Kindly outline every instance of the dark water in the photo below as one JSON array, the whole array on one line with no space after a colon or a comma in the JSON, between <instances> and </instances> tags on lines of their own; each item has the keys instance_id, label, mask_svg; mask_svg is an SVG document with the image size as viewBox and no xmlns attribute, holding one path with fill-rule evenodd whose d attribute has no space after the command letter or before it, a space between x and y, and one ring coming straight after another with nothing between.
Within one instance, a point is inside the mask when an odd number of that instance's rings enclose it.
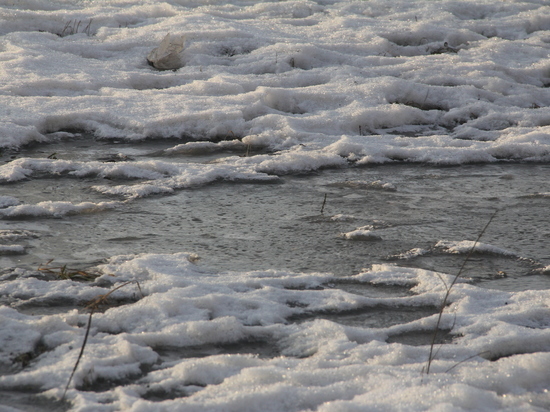
<instances>
[{"instance_id":1,"label":"dark water","mask_svg":"<svg viewBox=\"0 0 550 412\"><path fill-rule=\"evenodd\" d=\"M465 259L466 254L450 254L435 246L439 240L475 240L494 213L499 210L479 241L514 252L515 256L476 252L469 260L462 274L483 286L512 290L550 288L550 277L540 269L550 264L549 165L507 163L445 167L401 163L375 166L324 170L313 174L285 176L276 184L249 184L222 182L194 189L181 190L170 196L154 196L134 201L114 210L56 218L32 218L0 220L0 231L29 231L31 235L15 241L2 241L26 245L26 254L0 256L0 263L5 268L19 267L34 268L52 259L57 263L81 268L96 264L109 256L132 253L168 253L184 251L197 253L201 258L198 264L217 270L285 269L302 272L329 272L339 276L353 275L375 263L392 263L456 274ZM88 142L79 140L31 148L16 156L43 157L54 152L60 158L87 160L129 158L185 162L207 161L212 155L161 157L158 151L175 143L169 142L137 144ZM94 201L115 200L90 190L91 185L104 184L104 179L43 176L0 186L0 195L13 196L29 204L47 200ZM365 226L375 229L381 241L356 241L344 239L341 234ZM423 255L405 259L397 257L415 248L424 249Z\"/></svg>"}]
</instances>

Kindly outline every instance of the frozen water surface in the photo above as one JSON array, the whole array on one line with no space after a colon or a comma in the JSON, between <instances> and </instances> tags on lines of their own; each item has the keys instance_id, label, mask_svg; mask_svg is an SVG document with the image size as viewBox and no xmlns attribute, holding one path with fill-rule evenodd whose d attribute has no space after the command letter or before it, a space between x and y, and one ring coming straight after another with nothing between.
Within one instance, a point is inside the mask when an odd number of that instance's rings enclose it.
<instances>
[{"instance_id":1,"label":"frozen water surface","mask_svg":"<svg viewBox=\"0 0 550 412\"><path fill-rule=\"evenodd\" d=\"M550 128L550 10L546 1L344 1L222 2L129 0L96 2L35 0L0 4L0 411L233 411L484 410L539 411L550 409L550 234L548 227ZM435 340L438 345L428 375L424 372L444 294L465 261L460 277L450 291ZM64 391L84 341L90 316L86 304L97 301L84 352L65 395ZM167 37L184 41L183 52L173 56L160 42Z\"/></svg>"}]
</instances>

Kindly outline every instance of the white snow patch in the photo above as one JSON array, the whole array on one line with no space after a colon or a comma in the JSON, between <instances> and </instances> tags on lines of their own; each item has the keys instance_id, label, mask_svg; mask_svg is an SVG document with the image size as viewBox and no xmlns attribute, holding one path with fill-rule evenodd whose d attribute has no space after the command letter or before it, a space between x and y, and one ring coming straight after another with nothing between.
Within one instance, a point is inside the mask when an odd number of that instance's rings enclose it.
<instances>
[{"instance_id":1,"label":"white snow patch","mask_svg":"<svg viewBox=\"0 0 550 412\"><path fill-rule=\"evenodd\" d=\"M19 200L13 197L9 196L0 196L0 208L4 208L17 205L20 203Z\"/></svg>"},{"instance_id":2,"label":"white snow patch","mask_svg":"<svg viewBox=\"0 0 550 412\"><path fill-rule=\"evenodd\" d=\"M518 256L514 252L491 245L478 242L463 240L465 241L457 241L441 240L436 243L435 247L443 250L448 253L460 254L469 253L472 249L476 252L481 253L487 253L508 256Z\"/></svg>"},{"instance_id":3,"label":"white snow patch","mask_svg":"<svg viewBox=\"0 0 550 412\"><path fill-rule=\"evenodd\" d=\"M44 201L33 205L29 204L25 204L16 206L11 206L4 209L0 210L0 216L7 218L38 216L49 217L61 217L70 214L74 214L91 213L118 207L123 203L114 201L106 202L100 202L96 203L92 202L81 202L76 204L66 201Z\"/></svg>"},{"instance_id":4,"label":"white snow patch","mask_svg":"<svg viewBox=\"0 0 550 412\"><path fill-rule=\"evenodd\" d=\"M440 304L446 289L441 280L450 281L450 276L418 269L379 264L349 280L359 282L409 285L416 294L399 298L368 298L332 288L318 289L324 283L338 280L330 275L292 273L277 271L216 273L204 272L189 261L193 256L180 254L120 256L97 268L105 274L95 282L109 281L115 286L134 281L113 293L112 299L129 299L142 292L144 297L135 302L109 308L103 313L94 314L89 340L81 363L74 378L76 387L98 379L119 380L138 378L128 385L101 392L82 392L72 386L67 394L77 410L99 408L107 394L112 405L124 402L127 408L135 410L156 405L142 398L156 391L184 395L165 400L162 407L168 410L254 410L260 407L276 411L317 409L333 411L335 406L355 410L376 407L423 410L434 406L475 409L530 409L532 400L543 406L550 336L548 326L548 291L504 292L481 289L465 283L455 283L442 319L442 328L452 328L454 344L441 346L434 360L431 375L421 377L429 347L384 343L387 336L407 332L430 332L438 315L387 328L352 327L323 319L302 323L286 323L291 316L316 311L342 312L381 305L392 307ZM0 386L8 391L24 386L41 386L50 396L59 397L78 355L88 315L77 311L56 315L22 315L12 308L4 307L0 311L2 323L0 361L8 365L17 354L32 352L39 341L48 348L30 367L15 374L0 376ZM25 301L40 304L57 299L77 297L85 301L109 291L94 284L69 281L46 281L19 277L1 283L0 292L3 296L25 296ZM232 354L164 360L159 354L164 347L183 352L198 345L219 345L256 340L280 349L282 356L262 358L248 354ZM152 369L141 378L143 367Z\"/></svg>"},{"instance_id":5,"label":"white snow patch","mask_svg":"<svg viewBox=\"0 0 550 412\"><path fill-rule=\"evenodd\" d=\"M341 236L345 239L349 240L362 241L377 241L382 240L382 237L372 230L370 226L365 226L367 227L362 227L346 233L342 233Z\"/></svg>"},{"instance_id":6,"label":"white snow patch","mask_svg":"<svg viewBox=\"0 0 550 412\"><path fill-rule=\"evenodd\" d=\"M420 248L414 248L405 252L395 255L392 256L393 258L406 260L408 259L412 259L426 254L430 252L429 250Z\"/></svg>"}]
</instances>

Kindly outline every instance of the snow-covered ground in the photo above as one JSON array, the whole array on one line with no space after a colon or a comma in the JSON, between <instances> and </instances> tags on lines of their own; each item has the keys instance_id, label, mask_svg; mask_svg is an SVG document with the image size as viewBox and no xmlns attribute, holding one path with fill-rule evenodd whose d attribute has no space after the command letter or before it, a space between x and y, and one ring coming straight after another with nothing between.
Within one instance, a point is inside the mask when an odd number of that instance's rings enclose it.
<instances>
[{"instance_id":1,"label":"snow-covered ground","mask_svg":"<svg viewBox=\"0 0 550 412\"><path fill-rule=\"evenodd\" d=\"M68 198L30 201L7 190L0 193L0 219L38 219L118 209L149 195L161 195L222 180L241 182L276 182L284 175L341 167L406 161L439 165L519 161L546 163L550 158L550 7L546 0L514 1L283 1L279 2L154 0L61 1L21 0L0 2L0 183L7 188L36 179L66 178L90 182L89 200L68 192ZM7 268L0 277L0 410L12 411L23 404L17 394L61 398L85 337L88 313L71 309L121 286L93 316L88 341L66 397L74 411L379 411L546 410L550 408L550 291L544 290L509 292L483 289L461 281L454 285L440 325L447 333L426 375L430 336L450 275L392 265L375 265L344 280L357 289L342 288L342 279L329 273L292 273L284 270L213 272L195 265L193 255L181 253L116 256L93 270L100 276L91 282L54 278L51 272ZM146 59L168 34L186 39L177 70L156 70ZM1 231L0 256L25 253L24 239L34 236L33 231ZM107 142L134 142L136 147L109 159L97 157L93 149ZM439 241L434 247L448 254L467 254L476 239ZM73 148L67 152L21 155L30 144L65 143ZM407 308L420 316L387 326L372 319ZM385 239L365 225L340 237L360 241ZM477 243L475 252L515 257L515 252L495 244ZM165 140L165 148L143 158L140 143L147 139ZM373 190L395 192L390 182L347 182ZM386 296L357 293L366 286L394 291ZM405 259L429 252L415 247L401 257ZM338 321L340 315L363 319L364 324ZM192 155L206 156L207 162L189 160ZM335 215L335 222L354 217Z\"/></svg>"},{"instance_id":2,"label":"snow-covered ground","mask_svg":"<svg viewBox=\"0 0 550 412\"><path fill-rule=\"evenodd\" d=\"M545 410L548 406L550 315L548 291L502 292L490 291L462 283L454 285L440 328L451 331L452 343L439 346L429 374L423 373L427 365L428 347L385 342L389 339L419 333L431 337L437 314L390 327L369 328L342 324L322 318L326 315L361 311L367 324L379 312L405 307L428 309L439 305L451 276L420 270L381 265L345 280L349 283L409 287L414 294L377 298L346 292L334 286L339 280L327 275L270 271L220 274L203 272L190 262L194 257L184 254L119 256L97 269L102 276L92 284L19 274L1 285L1 295L11 297L13 307L2 306L1 362L5 366L24 362L15 356L28 353L38 357L28 366L10 366L13 371L0 377L2 390L44 391L47 396L60 397L80 351L88 315L77 311L41 316L25 314L25 306L66 304L91 300L109 292L113 286L130 282L112 294L110 309L94 315L85 354L73 378L76 388L67 392L76 410L296 411L421 410ZM89 392L103 381L111 381L108 391ZM219 351L205 357L210 345L217 345ZM224 344L237 349L241 344L245 349L223 351ZM289 321L306 314L306 322ZM201 356L192 352L198 347L204 348ZM270 355L260 356L264 346ZM251 341L259 350L248 349Z\"/></svg>"},{"instance_id":3,"label":"snow-covered ground","mask_svg":"<svg viewBox=\"0 0 550 412\"><path fill-rule=\"evenodd\" d=\"M449 164L506 160L547 160L550 152L550 104L549 10L544 1L516 2L415 1L321 2L208 2L109 1L100 3L73 1L21 1L1 7L0 147L13 148L28 143L66 139L86 130L101 139L180 138L187 142L166 150L165 156L196 151L269 150L270 154L248 157L230 156L215 164L175 165L170 160L116 165L79 159L17 160L0 168L0 179L12 182L36 173L119 176L152 180L135 185L94 188L100 192L142 196L223 179L265 179L267 174L280 174L353 164L366 164L403 160ZM146 58L168 33L186 36L179 70L158 71L149 65Z\"/></svg>"}]
</instances>

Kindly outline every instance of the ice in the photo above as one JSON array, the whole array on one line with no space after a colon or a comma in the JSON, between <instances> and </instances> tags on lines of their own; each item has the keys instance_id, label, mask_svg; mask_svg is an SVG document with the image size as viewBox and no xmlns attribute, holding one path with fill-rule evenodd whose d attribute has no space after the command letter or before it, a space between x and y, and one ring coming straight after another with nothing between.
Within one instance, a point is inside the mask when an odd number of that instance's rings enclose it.
<instances>
[{"instance_id":1,"label":"ice","mask_svg":"<svg viewBox=\"0 0 550 412\"><path fill-rule=\"evenodd\" d=\"M0 242L2 242L0 245L0 255L17 255L26 253L26 249L25 245L14 243L10 243L8 242L19 241L35 237L35 234L33 232L22 230L0 230Z\"/></svg>"},{"instance_id":2,"label":"ice","mask_svg":"<svg viewBox=\"0 0 550 412\"><path fill-rule=\"evenodd\" d=\"M19 204L19 200L11 196L0 196L0 208L4 208L17 205Z\"/></svg>"},{"instance_id":3,"label":"ice","mask_svg":"<svg viewBox=\"0 0 550 412\"><path fill-rule=\"evenodd\" d=\"M92 176L107 179L122 179L140 182L122 185L97 185L91 187L101 193L121 195L131 198L142 197L160 193L169 193L176 189L185 188L203 185L218 180L269 181L277 181L277 176L267 174L263 171L270 171L270 160L255 159L259 164L255 167L247 168L238 164L228 164L224 166L195 164L177 164L161 161L135 161L107 162L91 161L87 162L75 161L67 161L56 159L33 159L25 158L15 160L0 167L0 178L6 182L14 182L38 175L60 176L61 175L80 178ZM76 212L81 209L91 210L93 205L81 204L67 205L66 209L60 204L53 205L52 202L33 205L16 205L16 199L5 197L5 208L1 211L5 216L26 215L33 214L37 215L44 214L49 210L53 213L59 213ZM118 202L102 202L96 206L98 211L105 207L114 207ZM288 155L290 167L278 164L280 168L298 169L293 163L294 156ZM311 168L315 168L316 158L312 159L308 156L304 161L312 161ZM173 149L180 151L181 147Z\"/></svg>"},{"instance_id":4,"label":"ice","mask_svg":"<svg viewBox=\"0 0 550 412\"><path fill-rule=\"evenodd\" d=\"M352 221L356 219L356 217L351 215L337 214L338 215L331 216L331 220L338 222L343 222Z\"/></svg>"},{"instance_id":5,"label":"ice","mask_svg":"<svg viewBox=\"0 0 550 412\"><path fill-rule=\"evenodd\" d=\"M412 249L394 256L395 258L400 259L411 259L429 253L429 250L424 249L420 248L414 248Z\"/></svg>"},{"instance_id":6,"label":"ice","mask_svg":"<svg viewBox=\"0 0 550 412\"><path fill-rule=\"evenodd\" d=\"M30 238L34 237L35 235L32 231L24 230L11 230L8 229L4 230L0 230L0 240L5 241L10 241L23 239Z\"/></svg>"},{"instance_id":7,"label":"ice","mask_svg":"<svg viewBox=\"0 0 550 412\"><path fill-rule=\"evenodd\" d=\"M72 216L123 209L145 199L219 182L277 183L289 175L320 173L323 169L349 168L406 162L441 166L517 162L547 162L550 158L550 8L545 0L515 1L287 1L283 2L107 0L101 2L25 0L0 4L0 182L8 194L0 196L0 256L22 258L34 246L35 232L10 224L54 217L70 225ZM498 291L479 287L445 273L388 264L371 265L343 280L370 287L399 287L407 293L372 297L338 286L343 279L330 273L298 273L281 269L222 271L197 266L195 255L184 253L118 255L95 267L92 279L71 278L64 265L48 271L3 267L0 273L0 390L11 403L2 409L21 410L11 396L34 397L47 410L46 398L60 400L80 352L90 319L89 339L66 395L71 411L249 411L478 410L537 411L550 409L550 293L546 290ZM348 214L333 210L330 215L306 217L341 227L328 235L350 247L373 247L394 235L402 226L356 226L373 222L356 209ZM440 237L425 247L412 244L394 257L406 263L436 254L485 256L522 259L513 247ZM381 177L334 183L358 191L395 194L408 190ZM42 179L80 184L85 196L66 185L66 197L47 199L30 184ZM397 324L374 327L369 316L408 309L423 315ZM429 375L424 373L439 308L449 291L440 326L443 344L437 347ZM163 147L150 152L136 148L100 154L104 145L141 144L163 141ZM39 148L83 141L68 155ZM550 271L546 261L534 273L543 279ZM399 339L411 334L422 338L416 346ZM550 192L539 191L528 196L543 203ZM96 298L102 303L90 317L87 305ZM36 225L37 231L48 233L49 227ZM380 242L349 242L341 240L380 240ZM344 321L352 312L354 323Z\"/></svg>"},{"instance_id":8,"label":"ice","mask_svg":"<svg viewBox=\"0 0 550 412\"><path fill-rule=\"evenodd\" d=\"M25 247L22 245L16 244L12 244L10 245L0 245L0 255L5 254L20 254L25 253Z\"/></svg>"},{"instance_id":9,"label":"ice","mask_svg":"<svg viewBox=\"0 0 550 412\"><path fill-rule=\"evenodd\" d=\"M120 206L121 202L101 202L97 203L89 202L83 202L75 204L71 202L55 201L46 201L31 205L26 205L26 204L8 207L0 211L0 216L5 218L26 217L38 216L53 217L61 217L70 214L90 213Z\"/></svg>"}]
</instances>

